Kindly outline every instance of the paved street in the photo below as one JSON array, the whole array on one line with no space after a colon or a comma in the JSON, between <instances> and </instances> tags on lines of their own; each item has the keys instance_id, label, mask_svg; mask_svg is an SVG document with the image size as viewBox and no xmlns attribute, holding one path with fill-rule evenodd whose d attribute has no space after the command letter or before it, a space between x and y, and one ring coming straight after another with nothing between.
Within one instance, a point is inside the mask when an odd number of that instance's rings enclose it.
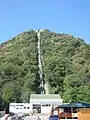
<instances>
[{"instance_id":1,"label":"paved street","mask_svg":"<svg viewBox=\"0 0 90 120\"><path fill-rule=\"evenodd\" d=\"M37 120L37 116L28 116L30 117L25 117L24 120ZM41 120L48 120L47 117L48 116L40 116ZM67 119L68 120L79 120L77 119ZM62 119L62 120L66 120L66 119ZM2 120L1 117L0 120ZM10 119L11 118L7 119L10 120Z\"/></svg>"},{"instance_id":2,"label":"paved street","mask_svg":"<svg viewBox=\"0 0 90 120\"><path fill-rule=\"evenodd\" d=\"M24 120L37 120L37 116L32 116L24 118ZM48 120L46 116L40 116L41 120ZM63 120L79 120L77 119L60 119Z\"/></svg>"},{"instance_id":3,"label":"paved street","mask_svg":"<svg viewBox=\"0 0 90 120\"><path fill-rule=\"evenodd\" d=\"M38 116L28 116L23 119L25 120L37 120ZM42 120L47 120L47 116L40 116L38 117ZM7 119L10 120L10 117Z\"/></svg>"},{"instance_id":4,"label":"paved street","mask_svg":"<svg viewBox=\"0 0 90 120\"><path fill-rule=\"evenodd\" d=\"M29 117L25 117L24 120L37 120L38 116L27 116ZM40 116L38 117L42 120L47 120L47 116Z\"/></svg>"},{"instance_id":5,"label":"paved street","mask_svg":"<svg viewBox=\"0 0 90 120\"><path fill-rule=\"evenodd\" d=\"M28 116L23 119L25 120L37 120L38 118L38 114L37 116ZM40 119L43 120L48 120L48 116L39 116ZM63 120L79 120L77 119L60 119ZM10 117L7 119L10 120ZM1 117L0 120L2 120Z\"/></svg>"}]
</instances>

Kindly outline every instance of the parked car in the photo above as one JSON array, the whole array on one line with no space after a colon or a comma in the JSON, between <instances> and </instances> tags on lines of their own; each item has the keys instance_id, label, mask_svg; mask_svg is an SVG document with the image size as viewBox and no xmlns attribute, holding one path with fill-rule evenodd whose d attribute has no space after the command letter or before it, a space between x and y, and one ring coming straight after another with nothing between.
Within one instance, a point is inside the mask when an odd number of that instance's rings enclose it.
<instances>
[{"instance_id":1,"label":"parked car","mask_svg":"<svg viewBox=\"0 0 90 120\"><path fill-rule=\"evenodd\" d=\"M59 116L57 115L50 115L48 119L51 120L60 120Z\"/></svg>"}]
</instances>

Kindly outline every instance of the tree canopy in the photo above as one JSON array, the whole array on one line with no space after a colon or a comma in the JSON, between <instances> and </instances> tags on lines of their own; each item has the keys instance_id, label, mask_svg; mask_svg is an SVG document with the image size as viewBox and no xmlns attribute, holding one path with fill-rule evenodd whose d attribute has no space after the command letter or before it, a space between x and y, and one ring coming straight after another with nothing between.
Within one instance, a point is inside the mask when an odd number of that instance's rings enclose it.
<instances>
[{"instance_id":1,"label":"tree canopy","mask_svg":"<svg viewBox=\"0 0 90 120\"><path fill-rule=\"evenodd\" d=\"M73 37L73 36L66 34L59 34L51 32L46 30L41 35L42 52L43 60L43 65L45 76L45 80L48 81L49 87L49 91L52 93L59 93L62 97L64 100L64 102L74 101L89 102L90 102L90 45L86 44L83 39Z\"/></svg>"},{"instance_id":2,"label":"tree canopy","mask_svg":"<svg viewBox=\"0 0 90 120\"><path fill-rule=\"evenodd\" d=\"M90 102L90 45L85 43L83 39L73 37L72 35L56 33L48 31L47 29L41 32L41 51L43 60L42 63L43 63L44 79L48 84L49 88L48 88L50 93L59 93L64 100L64 102L75 101ZM35 93L37 93L38 89L38 66L37 45L37 35L35 31L34 30L30 30L25 32L21 33L15 37L0 45L0 97L3 101L12 102L28 102L30 97L30 94L34 92Z\"/></svg>"}]
</instances>

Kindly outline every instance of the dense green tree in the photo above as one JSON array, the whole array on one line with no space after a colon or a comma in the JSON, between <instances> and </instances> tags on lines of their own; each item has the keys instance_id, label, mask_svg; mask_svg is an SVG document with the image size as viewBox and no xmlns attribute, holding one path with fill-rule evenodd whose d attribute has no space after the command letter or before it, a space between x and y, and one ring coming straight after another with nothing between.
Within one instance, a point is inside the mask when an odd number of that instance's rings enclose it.
<instances>
[{"instance_id":1,"label":"dense green tree","mask_svg":"<svg viewBox=\"0 0 90 120\"><path fill-rule=\"evenodd\" d=\"M58 93L61 95L65 102L74 101L90 102L90 45L86 44L83 39L73 37L72 35L50 32L49 30L45 29L45 30L41 32L41 52L43 60L42 63L43 63L44 79L46 83L48 83L49 88L48 88L50 93ZM29 30L20 34L8 41L0 45L0 99L1 97L4 101L11 102L28 102L30 97L31 92L32 93L37 93L38 89L38 78L39 80L38 73L38 67L37 46L37 35L35 31L33 30Z\"/></svg>"},{"instance_id":2,"label":"dense green tree","mask_svg":"<svg viewBox=\"0 0 90 120\"><path fill-rule=\"evenodd\" d=\"M66 34L58 34L48 31L45 30L45 31L41 33L41 37L42 51L44 67L45 79L48 83L50 87L50 93L59 93L63 98L65 102L74 101L85 101L89 102L90 96L89 92L90 90L90 51L90 45L87 45L82 39L73 37L73 36Z\"/></svg>"},{"instance_id":3,"label":"dense green tree","mask_svg":"<svg viewBox=\"0 0 90 120\"><path fill-rule=\"evenodd\" d=\"M13 39L6 42L0 45L0 86L1 90L0 95L3 99L4 101L13 102L21 102L25 101L28 102L28 99L29 101L31 91L36 91L37 86L34 87L35 84L38 78L37 77L38 68L37 63L38 65L37 56L37 39L36 32L32 30L30 31L29 31L21 33L15 37Z\"/></svg>"}]
</instances>

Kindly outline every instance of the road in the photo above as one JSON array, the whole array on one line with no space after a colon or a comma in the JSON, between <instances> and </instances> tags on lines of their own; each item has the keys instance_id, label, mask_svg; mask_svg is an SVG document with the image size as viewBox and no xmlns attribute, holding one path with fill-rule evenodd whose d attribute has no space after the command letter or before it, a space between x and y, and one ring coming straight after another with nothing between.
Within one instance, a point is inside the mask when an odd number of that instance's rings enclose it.
<instances>
[{"instance_id":1,"label":"road","mask_svg":"<svg viewBox=\"0 0 90 120\"><path fill-rule=\"evenodd\" d=\"M25 119L23 120L37 120L38 118L38 116L28 116L23 118ZM39 116L40 120L47 120L47 116L40 116L40 118ZM10 118L9 116L8 120L12 119ZM0 120L1 120L1 119L0 118Z\"/></svg>"},{"instance_id":2,"label":"road","mask_svg":"<svg viewBox=\"0 0 90 120\"><path fill-rule=\"evenodd\" d=\"M25 120L37 120L37 116L32 116L34 117L27 117L23 119ZM40 116L41 120L48 120L47 117L43 116L44 117ZM63 120L79 120L77 119L60 119Z\"/></svg>"},{"instance_id":3,"label":"road","mask_svg":"<svg viewBox=\"0 0 90 120\"><path fill-rule=\"evenodd\" d=\"M37 120L38 117L36 116L27 116L29 117L25 117L24 120ZM46 116L40 116L41 120L48 120L48 117ZM61 119L64 120L79 120L77 119ZM2 120L1 117L0 120ZM10 120L10 118L7 119Z\"/></svg>"},{"instance_id":4,"label":"road","mask_svg":"<svg viewBox=\"0 0 90 120\"><path fill-rule=\"evenodd\" d=\"M25 117L24 120L37 120L39 118L37 116L27 116L29 117ZM41 120L47 120L47 117L45 116L41 116L39 117Z\"/></svg>"}]
</instances>

